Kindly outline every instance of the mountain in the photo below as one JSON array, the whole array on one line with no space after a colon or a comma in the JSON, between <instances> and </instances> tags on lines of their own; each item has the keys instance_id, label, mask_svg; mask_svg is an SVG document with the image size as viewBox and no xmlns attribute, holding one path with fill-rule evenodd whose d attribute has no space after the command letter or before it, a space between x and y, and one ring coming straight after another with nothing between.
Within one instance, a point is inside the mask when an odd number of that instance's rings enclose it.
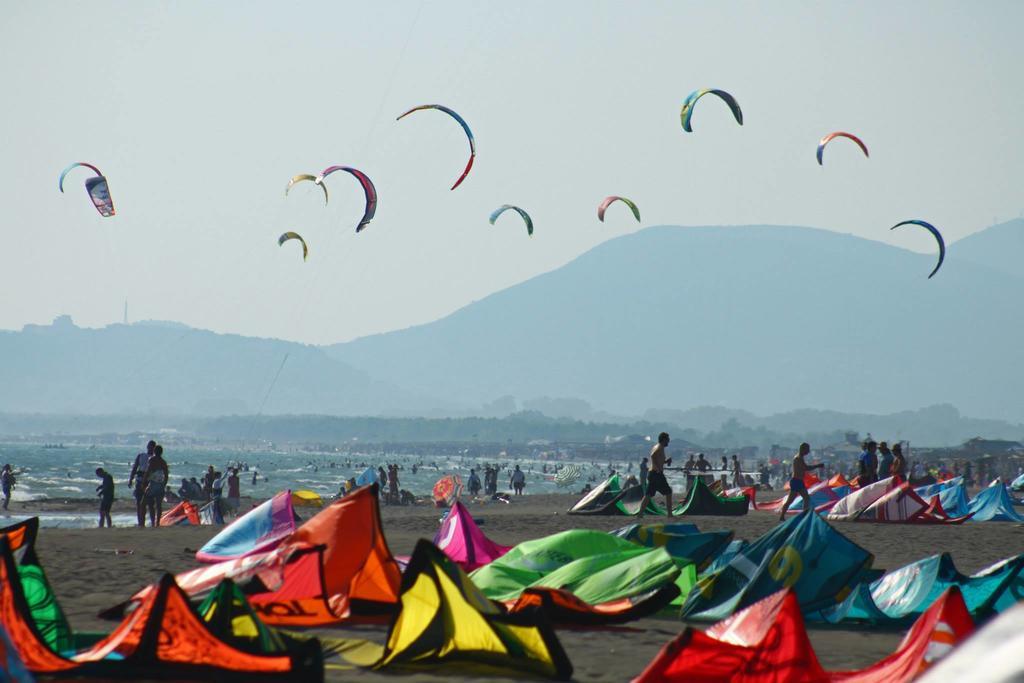
<instances>
[{"instance_id":1,"label":"mountain","mask_svg":"<svg viewBox=\"0 0 1024 683\"><path fill-rule=\"evenodd\" d=\"M972 234L950 245L947 258L954 258L960 261L969 261L974 264L987 267L1015 277L1024 277L1024 269L1020 260L1024 254L1024 219L1018 218L1005 223L994 225L984 230Z\"/></svg>"},{"instance_id":2,"label":"mountain","mask_svg":"<svg viewBox=\"0 0 1024 683\"><path fill-rule=\"evenodd\" d=\"M929 281L934 258L864 239L808 228L782 227L656 227L608 241L561 268L489 296L433 323L328 347L214 333L158 320L84 330L63 316L50 325L27 325L21 332L0 332L0 414L213 416L223 415L476 416L500 418L521 410L564 419L623 425L642 419L711 434L732 423L777 434L830 433L846 429L912 433L933 444L978 435L1019 434L1018 426L965 418L960 414L1024 423L1024 403L1017 399L1024 375L1023 323L1017 311L1024 283L1013 261L1023 248L1024 221L1012 221L951 244L943 269Z\"/></svg>"},{"instance_id":3,"label":"mountain","mask_svg":"<svg viewBox=\"0 0 1024 683\"><path fill-rule=\"evenodd\" d=\"M968 414L1021 422L1024 418L1024 403L1018 399L1024 380L1023 322L1017 311L1024 289L1024 280L1009 268L991 266L985 259L1018 234L1010 230L952 245L941 272L928 280L935 258L860 238L809 228L769 226L687 228L663 225L605 242L563 267L487 297L433 323L328 347L329 355L383 382L464 406L478 406L499 397L573 397L616 415L637 415L649 408L687 408L715 403L764 415L812 407L867 414L891 413L917 406L949 404Z\"/></svg>"},{"instance_id":4,"label":"mountain","mask_svg":"<svg viewBox=\"0 0 1024 683\"><path fill-rule=\"evenodd\" d=\"M219 334L168 323L141 323L94 329L79 328L65 315L47 326L27 325L22 332L0 332L0 356L8 360L0 365L0 412L100 414L176 413L214 415L269 413L383 414L393 410L438 402L425 397L411 397L395 387L375 382L364 373L330 357L320 348L282 341Z\"/></svg>"}]
</instances>

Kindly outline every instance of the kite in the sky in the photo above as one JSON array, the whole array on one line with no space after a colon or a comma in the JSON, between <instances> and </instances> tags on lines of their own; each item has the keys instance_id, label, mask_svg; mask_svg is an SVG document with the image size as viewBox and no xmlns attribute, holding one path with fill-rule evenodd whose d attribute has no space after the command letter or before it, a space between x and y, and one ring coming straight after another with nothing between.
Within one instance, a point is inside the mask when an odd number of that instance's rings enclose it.
<instances>
[{"instance_id":1,"label":"kite in the sky","mask_svg":"<svg viewBox=\"0 0 1024 683\"><path fill-rule=\"evenodd\" d=\"M936 274L944 261L945 253L945 246L943 237L940 233L934 226L927 222L922 220L906 220L894 225L891 230L904 225L916 225L927 229L935 238L938 244L939 250L939 256L938 261L935 267L928 277L929 279Z\"/></svg>"},{"instance_id":2,"label":"kite in the sky","mask_svg":"<svg viewBox=\"0 0 1024 683\"><path fill-rule=\"evenodd\" d=\"M326 177L337 171L344 171L350 174L359 181L364 191L366 202L363 216L356 228L357 233L363 230L373 218L375 214L377 203L377 193L375 187L369 177L357 169L346 166L335 165L327 168L317 177L313 181L322 186Z\"/></svg>"},{"instance_id":3,"label":"kite in the sky","mask_svg":"<svg viewBox=\"0 0 1024 683\"><path fill-rule=\"evenodd\" d=\"M739 126L743 124L743 117L742 112L738 103L734 97L726 91L715 89L701 89L693 92L687 97L682 106L680 117L683 129L687 132L692 132L691 121L693 109L700 98L707 94L713 94L724 100L731 110Z\"/></svg>"},{"instance_id":4,"label":"kite in the sky","mask_svg":"<svg viewBox=\"0 0 1024 683\"><path fill-rule=\"evenodd\" d=\"M636 204L628 198L617 196L609 196L604 199L599 206L597 211L599 220L604 222L605 213L608 207L615 201L621 201L629 207L637 221L640 222L640 215L639 210Z\"/></svg>"},{"instance_id":5,"label":"kite in the sky","mask_svg":"<svg viewBox=\"0 0 1024 683\"><path fill-rule=\"evenodd\" d=\"M303 251L303 256L304 262L308 257L308 247L302 236L295 232L290 231L284 233L279 237L278 242L279 246L290 240L297 240L301 243Z\"/></svg>"},{"instance_id":6,"label":"kite in the sky","mask_svg":"<svg viewBox=\"0 0 1024 683\"><path fill-rule=\"evenodd\" d=\"M450 189L453 190L459 186L468 175L473 165L475 158L475 140L473 134L465 120L455 111L445 106L436 104L419 105L411 109L398 116L396 120L400 120L407 115L416 111L427 109L434 109L439 110L447 114L456 120L463 129L468 139L470 148L470 157L461 175Z\"/></svg>"},{"instance_id":7,"label":"kite in the sky","mask_svg":"<svg viewBox=\"0 0 1024 683\"><path fill-rule=\"evenodd\" d=\"M91 169L96 175L85 180L85 187L93 204L102 217L109 217L115 215L115 211L109 190L107 180L95 166L82 162L76 162L64 169L60 175L59 182L59 189L63 193L63 183L66 175L76 167L85 167Z\"/></svg>"},{"instance_id":8,"label":"kite in the sky","mask_svg":"<svg viewBox=\"0 0 1024 683\"><path fill-rule=\"evenodd\" d=\"M515 210L522 218L526 225L528 235L532 236L533 232L533 222L529 215L522 209L516 206L506 204L500 207L490 214L489 220L491 225L494 225L499 216L504 212L508 210Z\"/></svg>"},{"instance_id":9,"label":"kite in the sky","mask_svg":"<svg viewBox=\"0 0 1024 683\"><path fill-rule=\"evenodd\" d=\"M868 149L861 139L849 133L838 131L827 134L820 139L817 148L817 158L819 165L823 165L823 154L825 146L832 140L837 137L844 137L849 139L856 143L862 150L866 157L869 157Z\"/></svg>"},{"instance_id":10,"label":"kite in the sky","mask_svg":"<svg viewBox=\"0 0 1024 683\"><path fill-rule=\"evenodd\" d=\"M311 181L320 186L323 191L325 198L325 204L327 204L329 199L327 189L325 185L317 181L317 176L309 174L300 174L293 177L289 182L286 188L285 195L287 196L290 190L296 183L306 181Z\"/></svg>"}]
</instances>

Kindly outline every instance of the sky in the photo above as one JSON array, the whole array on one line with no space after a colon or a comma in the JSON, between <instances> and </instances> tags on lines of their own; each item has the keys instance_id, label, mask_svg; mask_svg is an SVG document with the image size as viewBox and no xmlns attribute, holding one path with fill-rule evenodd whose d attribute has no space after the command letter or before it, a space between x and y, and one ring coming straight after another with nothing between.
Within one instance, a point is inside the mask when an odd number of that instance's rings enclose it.
<instances>
[{"instance_id":1,"label":"sky","mask_svg":"<svg viewBox=\"0 0 1024 683\"><path fill-rule=\"evenodd\" d=\"M1024 138L1021 134L1024 2L797 3L571 2L93 2L8 3L0 29L0 80L7 95L0 109L0 205L4 206L5 247L0 253L0 329L16 329L69 313L79 325L97 327L120 321L127 298L130 319L172 320L214 331L326 344L431 321L496 291L562 265L603 241L652 225L778 224L815 226L922 251L935 250L927 232L887 229L903 219L922 218L940 226L948 243L1024 212ZM356 166L373 179L380 195L376 217L364 232L353 232L363 209L362 191L347 173L329 177L330 205L309 182L284 195L288 178L336 164ZM108 178L117 216L103 219L94 211L83 188L86 170L71 172L63 195L56 189L59 172L74 160L95 163ZM438 111L419 112L396 123L397 114L422 103L442 103L462 113L475 133L478 158L470 175L456 191L448 190L465 165L469 149L459 125ZM699 102L689 135L680 129L679 108L689 91L706 87L731 91L744 111L744 126L737 126L723 103L710 96ZM871 149L869 160L848 140L830 144L821 168L814 159L817 140L834 129L857 133ZM600 224L595 207L609 194L628 196L640 206L642 224L617 204ZM505 214L493 228L487 215L506 202L530 212L537 230L529 239L517 215ZM295 241L279 248L276 237L289 229L303 234L311 251L305 264ZM651 266L676 279L670 258L651 253Z\"/></svg>"}]
</instances>

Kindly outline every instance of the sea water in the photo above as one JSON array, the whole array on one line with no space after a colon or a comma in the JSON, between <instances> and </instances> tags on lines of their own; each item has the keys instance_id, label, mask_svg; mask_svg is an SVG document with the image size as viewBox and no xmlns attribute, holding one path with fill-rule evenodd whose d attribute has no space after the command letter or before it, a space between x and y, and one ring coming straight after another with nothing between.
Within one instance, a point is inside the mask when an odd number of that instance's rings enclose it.
<instances>
[{"instance_id":1,"label":"sea water","mask_svg":"<svg viewBox=\"0 0 1024 683\"><path fill-rule=\"evenodd\" d=\"M498 464L503 468L498 477L498 491L510 490L509 480L511 468L517 463L526 475L526 494L579 491L585 483L596 484L608 476L609 463L586 463L571 460L582 467L582 477L567 488L559 489L553 481L554 465L567 463L569 459L533 458L512 459L503 455L473 457L455 454L435 455L344 453L180 447L167 445L164 452L170 471L170 490L177 491L183 477L202 479L209 465L222 472L229 466L240 466L241 495L263 500L284 489L314 491L326 499L333 498L347 479L356 477L368 468L398 464L400 487L418 496L428 496L439 477L455 473L467 484L470 469L475 468L482 482L484 464ZM52 448L39 444L0 444L0 464L11 463L18 483L12 494L12 511L0 523L24 518L25 514L18 512L16 503L20 501L95 500L100 479L95 474L96 467L102 467L114 476L116 499L128 499L132 494L127 484L134 456L145 447L67 445L61 448ZM88 527L96 524L96 513L61 513L40 513L43 526ZM132 515L114 515L114 525L130 525L135 521ZM627 463L611 463L621 473L627 472Z\"/></svg>"}]
</instances>

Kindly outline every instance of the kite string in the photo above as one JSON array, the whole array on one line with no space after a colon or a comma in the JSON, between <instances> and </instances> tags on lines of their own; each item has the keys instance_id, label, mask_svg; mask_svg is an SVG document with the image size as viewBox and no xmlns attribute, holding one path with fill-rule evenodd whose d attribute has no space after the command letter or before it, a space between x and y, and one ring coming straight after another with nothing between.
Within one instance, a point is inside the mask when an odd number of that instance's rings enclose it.
<instances>
[{"instance_id":1,"label":"kite string","mask_svg":"<svg viewBox=\"0 0 1024 683\"><path fill-rule=\"evenodd\" d=\"M411 23L389 79L370 124L370 129L363 139L363 144L358 159L366 155L371 141L377 129L384 107L391 92L419 19L425 0L421 0ZM311 298L309 293L314 289L322 268L315 268L312 277L307 280L306 290L294 315L292 329L298 329L307 312ZM286 353L262 401L259 409L250 424L246 440L251 438L257 420L261 417L266 404L269 399L290 354ZM344 250L341 257L343 265L355 256ZM335 247L338 237L330 237L327 247ZM366 266L365 259L360 259L364 270ZM349 240L343 233L342 240Z\"/></svg>"},{"instance_id":2,"label":"kite string","mask_svg":"<svg viewBox=\"0 0 1024 683\"><path fill-rule=\"evenodd\" d=\"M404 60L424 5L426 0L421 0L418 5L384 90L378 101L378 106L371 120L369 131L363 137L363 143L356 159L363 159L370 151L369 147L378 127L384 109ZM293 319L293 329L297 329L305 317L311 299L310 292L315 286L320 275L321 269L316 267L312 277L307 281L306 290ZM342 250L340 266L347 266L354 257L349 250ZM339 245L337 236L328 237L328 247L332 249ZM360 273L365 274L367 265L366 259L359 259L356 264L360 267ZM339 239L347 241L351 239L346 231Z\"/></svg>"},{"instance_id":3,"label":"kite string","mask_svg":"<svg viewBox=\"0 0 1024 683\"><path fill-rule=\"evenodd\" d=\"M364 138L364 143L360 151L360 158L368 152L367 148L378 126L384 107L393 88L396 77L402 64L423 7L425 0L421 0L406 35L405 39L383 93L379 100L378 107L371 121L370 131Z\"/></svg>"},{"instance_id":4,"label":"kite string","mask_svg":"<svg viewBox=\"0 0 1024 683\"><path fill-rule=\"evenodd\" d=\"M250 422L250 426L245 441L249 441L256 424L257 420L261 417L266 404L290 355L290 352L286 352L277 371L274 376L268 389L264 396L257 413Z\"/></svg>"}]
</instances>

